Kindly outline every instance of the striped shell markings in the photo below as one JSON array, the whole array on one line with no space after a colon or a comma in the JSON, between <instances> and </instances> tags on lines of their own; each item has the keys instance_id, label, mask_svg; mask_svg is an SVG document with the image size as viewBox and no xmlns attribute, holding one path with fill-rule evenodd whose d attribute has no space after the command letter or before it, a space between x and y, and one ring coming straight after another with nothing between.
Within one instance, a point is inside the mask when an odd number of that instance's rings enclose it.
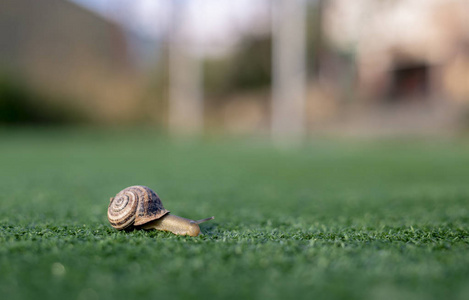
<instances>
[{"instance_id":1,"label":"striped shell markings","mask_svg":"<svg viewBox=\"0 0 469 300\"><path fill-rule=\"evenodd\" d=\"M114 197L110 199L110 203L108 209L108 219L112 226L117 229L120 230L126 229L132 226L139 226L160 218L170 212L165 209L158 195L151 189L145 186L131 186L121 191Z\"/></svg>"}]
</instances>

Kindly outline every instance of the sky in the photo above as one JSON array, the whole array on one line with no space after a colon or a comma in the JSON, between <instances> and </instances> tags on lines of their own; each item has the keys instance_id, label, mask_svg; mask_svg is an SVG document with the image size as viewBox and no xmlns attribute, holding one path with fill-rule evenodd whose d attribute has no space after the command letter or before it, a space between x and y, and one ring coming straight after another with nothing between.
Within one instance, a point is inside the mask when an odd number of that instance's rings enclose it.
<instances>
[{"instance_id":1,"label":"sky","mask_svg":"<svg viewBox=\"0 0 469 300\"><path fill-rule=\"evenodd\" d=\"M252 24L266 18L269 12L268 4L270 0L235 0L148 0L68 0L84 6L106 17L116 20L127 28L148 38L159 39L169 29L172 5L175 5L180 13L180 25L190 40L195 41L205 51L214 51L233 46L244 32L253 30Z\"/></svg>"}]
</instances>

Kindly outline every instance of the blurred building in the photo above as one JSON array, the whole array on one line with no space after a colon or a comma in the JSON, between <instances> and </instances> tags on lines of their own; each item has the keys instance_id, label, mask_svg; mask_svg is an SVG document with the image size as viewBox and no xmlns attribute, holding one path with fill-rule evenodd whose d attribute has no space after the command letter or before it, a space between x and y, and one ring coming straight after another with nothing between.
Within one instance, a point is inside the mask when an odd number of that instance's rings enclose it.
<instances>
[{"instance_id":1,"label":"blurred building","mask_svg":"<svg viewBox=\"0 0 469 300\"><path fill-rule=\"evenodd\" d=\"M429 0L383 1L361 0L352 2L344 0L329 0L327 5L325 28L333 44L343 51L351 53L356 62L359 91L360 95L366 98L392 102L423 101L438 97L442 100L469 101L469 3L465 0Z\"/></svg>"},{"instance_id":2,"label":"blurred building","mask_svg":"<svg viewBox=\"0 0 469 300\"><path fill-rule=\"evenodd\" d=\"M135 97L139 90L139 77L129 56L126 36L121 27L100 16L69 1L59 0L0 0L0 73L27 89L44 96L42 101L51 101L53 105L65 106L95 122L110 122L114 119L126 120L128 110L135 110Z\"/></svg>"},{"instance_id":3,"label":"blurred building","mask_svg":"<svg viewBox=\"0 0 469 300\"><path fill-rule=\"evenodd\" d=\"M467 114L469 102L469 3L464 0L434 0L422 1L418 0L386 1L360 0L356 1L336 0L323 1L322 20L322 29L325 43L329 46L320 54L318 79L321 87L328 86L330 91L334 91L332 97L339 120L331 125L334 129L342 132L401 133L428 133L452 130L461 125L467 126Z\"/></svg>"}]
</instances>

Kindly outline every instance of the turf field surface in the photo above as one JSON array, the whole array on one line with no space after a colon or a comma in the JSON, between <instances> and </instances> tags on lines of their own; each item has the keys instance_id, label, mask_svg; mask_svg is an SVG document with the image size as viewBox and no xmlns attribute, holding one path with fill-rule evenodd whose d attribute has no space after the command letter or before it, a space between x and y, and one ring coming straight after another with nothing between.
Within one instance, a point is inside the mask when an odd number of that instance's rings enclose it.
<instances>
[{"instance_id":1,"label":"turf field surface","mask_svg":"<svg viewBox=\"0 0 469 300\"><path fill-rule=\"evenodd\" d=\"M147 130L16 129L0 131L0 291L1 299L214 299L469 299L469 141L459 139L414 139L362 141L314 139L297 149L278 149L261 139L239 139L215 138L189 142L172 141ZM106 215L109 198L125 187L136 184L147 185L158 193L166 208L176 215L194 219L215 216L215 220L201 225L204 235L196 238L176 236L169 233L148 231L118 232L109 226Z\"/></svg>"}]
</instances>

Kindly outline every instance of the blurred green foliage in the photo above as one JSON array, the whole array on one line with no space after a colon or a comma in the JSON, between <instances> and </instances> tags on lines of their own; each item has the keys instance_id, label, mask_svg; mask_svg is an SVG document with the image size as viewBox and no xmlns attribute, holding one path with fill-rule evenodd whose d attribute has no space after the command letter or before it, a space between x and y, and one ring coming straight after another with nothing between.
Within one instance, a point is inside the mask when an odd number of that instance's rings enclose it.
<instances>
[{"instance_id":1,"label":"blurred green foliage","mask_svg":"<svg viewBox=\"0 0 469 300\"><path fill-rule=\"evenodd\" d=\"M228 58L209 60L205 61L205 87L208 94L214 96L224 96L239 92L267 88L271 82L271 39L268 35L264 37L247 37L239 47L238 51Z\"/></svg>"},{"instance_id":2,"label":"blurred green foliage","mask_svg":"<svg viewBox=\"0 0 469 300\"><path fill-rule=\"evenodd\" d=\"M58 99L54 99L54 101L48 101L44 95L31 88L22 80L10 75L0 74L0 124L10 124L14 125L25 124L58 124L77 123L84 119L83 115L77 110L65 105L60 105Z\"/></svg>"},{"instance_id":3,"label":"blurred green foliage","mask_svg":"<svg viewBox=\"0 0 469 300\"><path fill-rule=\"evenodd\" d=\"M271 40L270 36L247 36L243 41L235 53L227 56L211 58L206 58L203 62L203 74L204 94L206 95L207 107L215 103L212 101L226 101L228 96L249 91L254 91L268 88L271 83ZM161 119L166 117L162 114L167 108L167 103L169 79L168 72L169 69L167 52L165 52L154 71L150 73L151 83L149 87L147 100L154 102L157 99Z\"/></svg>"}]
</instances>

